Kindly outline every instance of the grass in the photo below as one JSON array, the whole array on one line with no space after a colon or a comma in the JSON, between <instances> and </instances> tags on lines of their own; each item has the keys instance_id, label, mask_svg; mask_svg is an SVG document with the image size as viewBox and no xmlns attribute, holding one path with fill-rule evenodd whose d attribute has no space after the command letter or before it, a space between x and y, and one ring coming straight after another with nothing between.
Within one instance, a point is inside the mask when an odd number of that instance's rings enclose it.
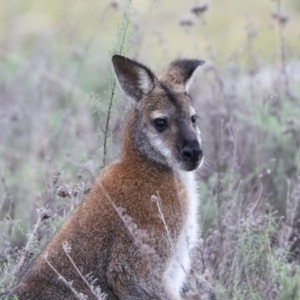
<instances>
[{"instance_id":1,"label":"grass","mask_svg":"<svg viewBox=\"0 0 300 300\"><path fill-rule=\"evenodd\" d=\"M203 226L203 247L204 267L208 270L219 299L300 299L299 281L300 271L298 266L300 255L299 231L300 159L300 81L299 6L297 1L266 1L262 3L248 0L238 5L233 0L215 1L198 17L189 12L196 3L161 1L132 2L132 13L129 18L133 33L126 36L126 53L158 71L175 57L194 57L207 60L193 88L203 137L206 165L198 172L202 206L200 213ZM13 286L21 259L26 264L36 256L63 221L83 199L96 175L103 165L119 156L123 118L128 105L121 101L118 88L111 99L113 82L110 64L111 52L118 51L124 30L122 21L127 10L124 2L77 1L71 8L66 2L41 4L36 0L29 2L12 1L0 3L0 92L0 158L1 181L0 188L0 292ZM281 16L287 14L289 18L285 24L278 18L270 17L275 12ZM184 15L192 26L180 26L179 22Z\"/></svg>"}]
</instances>

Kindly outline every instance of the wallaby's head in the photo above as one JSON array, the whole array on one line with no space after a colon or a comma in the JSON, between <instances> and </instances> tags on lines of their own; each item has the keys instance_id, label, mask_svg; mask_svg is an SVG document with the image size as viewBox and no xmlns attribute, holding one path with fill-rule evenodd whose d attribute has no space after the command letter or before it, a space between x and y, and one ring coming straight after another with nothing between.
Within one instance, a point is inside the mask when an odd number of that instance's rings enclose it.
<instances>
[{"instance_id":1,"label":"wallaby's head","mask_svg":"<svg viewBox=\"0 0 300 300\"><path fill-rule=\"evenodd\" d=\"M194 73L198 66L202 65L204 62L200 60L176 60L169 65L158 78L146 67L139 63L119 55L114 55L112 59L114 70L121 87L128 96L132 98L135 106L133 120L130 130L130 135L136 148L145 156L150 160L165 166L173 168L177 168L188 171L194 170L199 167L203 159L203 154L201 145L200 132L197 126L197 116L192 104L192 100L189 94L189 87Z\"/></svg>"}]
</instances>

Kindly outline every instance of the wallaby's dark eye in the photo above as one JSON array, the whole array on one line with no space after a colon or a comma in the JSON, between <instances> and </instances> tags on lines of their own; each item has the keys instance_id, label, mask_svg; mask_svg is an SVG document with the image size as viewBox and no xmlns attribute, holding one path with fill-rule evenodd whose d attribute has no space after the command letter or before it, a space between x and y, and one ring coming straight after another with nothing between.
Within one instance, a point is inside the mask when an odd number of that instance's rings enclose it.
<instances>
[{"instance_id":1,"label":"wallaby's dark eye","mask_svg":"<svg viewBox=\"0 0 300 300\"><path fill-rule=\"evenodd\" d=\"M195 115L194 114L191 118L192 123L195 124L197 119L197 116Z\"/></svg>"},{"instance_id":2,"label":"wallaby's dark eye","mask_svg":"<svg viewBox=\"0 0 300 300\"><path fill-rule=\"evenodd\" d=\"M153 121L155 127L160 130L163 130L168 127L166 126L168 125L166 120L161 118L158 118Z\"/></svg>"}]
</instances>

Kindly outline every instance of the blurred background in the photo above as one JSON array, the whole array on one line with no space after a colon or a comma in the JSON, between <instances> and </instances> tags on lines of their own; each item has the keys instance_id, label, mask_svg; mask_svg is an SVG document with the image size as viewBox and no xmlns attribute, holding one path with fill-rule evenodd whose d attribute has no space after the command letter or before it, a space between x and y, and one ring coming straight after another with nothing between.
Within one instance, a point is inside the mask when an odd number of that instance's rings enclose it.
<instances>
[{"instance_id":1,"label":"blurred background","mask_svg":"<svg viewBox=\"0 0 300 300\"><path fill-rule=\"evenodd\" d=\"M224 250L224 261L217 260L216 249L231 247L239 222L251 213L255 220L267 215L285 218L288 229L286 239L290 238L298 224L300 139L300 0L265 0L257 1L215 0L207 2L170 0L100 1L39 1L6 0L0 2L0 223L2 230L2 256L14 247L23 247L27 241L27 235L39 217L39 209L44 207L54 221L47 227L50 235L70 212L83 198L100 169L120 155L122 124L129 105L115 83L111 67L111 54L120 53L148 65L157 75L171 61L178 58L198 58L206 61L193 86L194 103L197 109L204 142L206 164L198 173L202 201L201 214L204 238L213 257L208 256L215 280L220 279L233 252ZM231 231L225 239L220 238L228 227ZM218 238L211 233L217 229ZM40 238L45 233L36 233Z\"/></svg>"}]
</instances>

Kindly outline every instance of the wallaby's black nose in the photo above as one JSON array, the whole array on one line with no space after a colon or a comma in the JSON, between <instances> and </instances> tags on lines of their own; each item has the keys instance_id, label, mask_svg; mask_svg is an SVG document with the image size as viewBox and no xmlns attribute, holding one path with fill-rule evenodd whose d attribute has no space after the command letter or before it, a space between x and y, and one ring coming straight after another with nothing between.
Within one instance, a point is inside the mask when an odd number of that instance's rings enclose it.
<instances>
[{"instance_id":1,"label":"wallaby's black nose","mask_svg":"<svg viewBox=\"0 0 300 300\"><path fill-rule=\"evenodd\" d=\"M197 143L189 144L185 145L182 149L181 151L182 159L187 162L196 162L200 160L203 156L203 151L201 147L198 142Z\"/></svg>"}]
</instances>

